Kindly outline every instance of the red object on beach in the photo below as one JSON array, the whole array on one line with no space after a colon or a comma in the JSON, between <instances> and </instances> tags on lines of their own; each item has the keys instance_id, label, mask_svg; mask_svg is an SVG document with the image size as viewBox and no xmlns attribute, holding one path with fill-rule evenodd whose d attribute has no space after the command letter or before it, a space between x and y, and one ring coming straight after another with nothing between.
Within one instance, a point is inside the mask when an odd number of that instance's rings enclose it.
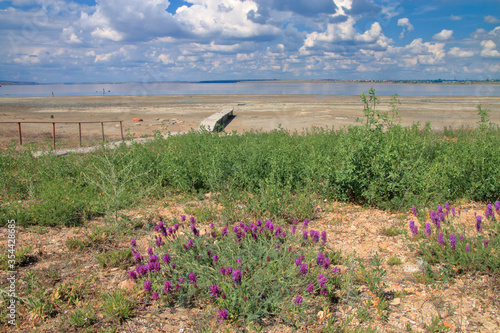
<instances>
[{"instance_id":1,"label":"red object on beach","mask_svg":"<svg viewBox=\"0 0 500 333\"><path fill-rule=\"evenodd\" d=\"M141 122L144 120L141 118L134 118L133 121L136 122Z\"/></svg>"}]
</instances>

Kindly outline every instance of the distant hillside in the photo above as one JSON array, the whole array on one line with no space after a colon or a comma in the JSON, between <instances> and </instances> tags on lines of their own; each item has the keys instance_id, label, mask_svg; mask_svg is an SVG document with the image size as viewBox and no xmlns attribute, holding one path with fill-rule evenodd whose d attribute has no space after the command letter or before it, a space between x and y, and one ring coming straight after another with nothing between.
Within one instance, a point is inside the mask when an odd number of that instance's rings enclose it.
<instances>
[{"instance_id":1,"label":"distant hillside","mask_svg":"<svg viewBox=\"0 0 500 333\"><path fill-rule=\"evenodd\" d=\"M30 82L12 81L0 81L0 85L33 85L38 84L35 82Z\"/></svg>"}]
</instances>

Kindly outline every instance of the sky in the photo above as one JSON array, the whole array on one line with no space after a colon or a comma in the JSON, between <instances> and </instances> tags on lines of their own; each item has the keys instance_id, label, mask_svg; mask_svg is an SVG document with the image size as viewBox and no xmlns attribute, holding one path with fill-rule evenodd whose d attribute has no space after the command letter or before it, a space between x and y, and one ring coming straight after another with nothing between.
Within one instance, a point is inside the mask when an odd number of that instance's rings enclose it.
<instances>
[{"instance_id":1,"label":"sky","mask_svg":"<svg viewBox=\"0 0 500 333\"><path fill-rule=\"evenodd\" d=\"M500 79L500 0L201 0L0 0L0 81L24 81L44 83L89 82L138 82L270 79L302 80L315 79L409 80L442 79L472 80Z\"/></svg>"}]
</instances>

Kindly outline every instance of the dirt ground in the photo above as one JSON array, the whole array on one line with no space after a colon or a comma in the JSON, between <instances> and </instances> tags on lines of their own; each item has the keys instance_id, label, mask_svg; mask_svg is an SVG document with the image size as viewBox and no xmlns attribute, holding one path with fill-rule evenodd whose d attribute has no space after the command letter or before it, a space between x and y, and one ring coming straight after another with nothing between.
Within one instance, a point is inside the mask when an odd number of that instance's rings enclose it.
<instances>
[{"instance_id":1,"label":"dirt ground","mask_svg":"<svg viewBox=\"0 0 500 333\"><path fill-rule=\"evenodd\" d=\"M405 234L389 236L384 233L384 229L393 228L408 230L409 219L415 220L422 231L425 221L420 222L409 212L393 213L337 202L325 203L317 207L315 219L310 222L309 229L328 231L328 249L334 251L341 250L343 259L352 256L362 258L367 266L377 251L383 260L383 267L387 272L384 281L389 301L388 319L385 323L377 314L377 298L364 284L337 305L332 315L340 322L347 322L349 317L354 318L346 327L356 328L369 327L376 328L378 332L428 332L433 319L438 317L440 326L451 332L500 332L500 277L483 274L464 274L456 276L452 283L446 282L426 284L423 278L424 272L417 254L409 245L409 240ZM76 237L82 239L96 226L101 225L100 221L92 221L83 227L73 228L19 228L17 237L18 247L33 246L30 263L19 269L18 280L26 277L29 270L38 272L39 279L53 297L57 286L70 282L86 285L97 292L110 292L116 289L126 290L134 285L129 282L127 272L135 267L121 268L100 268L96 258L97 249L81 251L67 249L66 240ZM153 304L145 308L135 310L132 317L116 327L118 332L215 332L219 331L244 332L232 326L219 324L216 319L216 310L208 306L188 309L177 308L163 308ZM185 203L172 201L164 205L156 205L126 212L132 219L154 224L160 217L166 221L186 213L185 208L205 204L209 197L204 200ZM40 319L33 316L24 317L19 332L44 332L73 331L72 326L65 322L65 316L61 312L57 316ZM484 211L483 205L471 203L456 208L461 210L461 215L452 223L464 223L468 229L474 230L475 214ZM138 241L138 252L144 252L153 236L152 229L141 228L134 234ZM279 322L263 328L263 332L295 332L294 328ZM326 320L324 313L317 313L317 324L306 328L307 332L321 332ZM129 248L128 239L117 242L112 241L103 243L107 250ZM338 266L343 274L358 268L352 263ZM370 319L361 322L358 308L365 306ZM111 324L99 314L95 326L102 328ZM388 265L386 260L394 256L401 260L401 265ZM56 281L49 273L55 269L61 273ZM208 230L208 225L202 225L201 232ZM20 281L18 289L26 285Z\"/></svg>"},{"instance_id":2,"label":"dirt ground","mask_svg":"<svg viewBox=\"0 0 500 333\"><path fill-rule=\"evenodd\" d=\"M162 133L171 132L185 132L191 129L197 129L202 120L215 113L225 109L234 109L234 116L227 125L226 132L244 132L252 129L268 131L281 127L286 129L300 131L314 127L340 128L356 123L357 118L363 118L363 104L358 96L322 95L188 95L176 96L172 95L160 96L104 96L82 97L26 97L22 98L6 97L0 98L0 145L4 146L13 140L19 142L18 122L49 122L36 124L22 123L23 143L34 142L52 141L52 122L56 122L56 138L57 142L68 141L78 144L79 132L78 123L65 124L60 122L114 121L103 125L106 139L118 139L122 136L119 121L123 121L123 130L125 135L131 134L137 136L150 135L157 131ZM441 130L445 127L459 128L463 126L474 126L479 119L476 106L482 104L483 109L489 109L491 122L500 124L500 97L401 97L397 108L403 125L431 123L433 129ZM82 140L102 140L102 128L100 123L82 123ZM378 109L385 111L389 110L389 97L381 97L381 103ZM142 118L143 122L134 122L133 118ZM14 122L5 125L1 122Z\"/></svg>"}]
</instances>

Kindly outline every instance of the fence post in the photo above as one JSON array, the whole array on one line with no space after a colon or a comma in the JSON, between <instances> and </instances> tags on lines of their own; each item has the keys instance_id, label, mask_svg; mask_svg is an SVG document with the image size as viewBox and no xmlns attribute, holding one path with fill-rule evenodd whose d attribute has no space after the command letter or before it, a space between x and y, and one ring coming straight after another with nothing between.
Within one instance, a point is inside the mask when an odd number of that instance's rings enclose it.
<instances>
[{"instance_id":1,"label":"fence post","mask_svg":"<svg viewBox=\"0 0 500 333\"><path fill-rule=\"evenodd\" d=\"M53 135L53 150L57 149L56 148L56 137L55 126L55 122L52 123Z\"/></svg>"},{"instance_id":2,"label":"fence post","mask_svg":"<svg viewBox=\"0 0 500 333\"><path fill-rule=\"evenodd\" d=\"M21 126L21 122L18 122L19 139L19 144L22 145L22 135Z\"/></svg>"},{"instance_id":3,"label":"fence post","mask_svg":"<svg viewBox=\"0 0 500 333\"><path fill-rule=\"evenodd\" d=\"M104 129L103 122L101 122L102 136L102 141L106 140L105 139L104 133Z\"/></svg>"},{"instance_id":4,"label":"fence post","mask_svg":"<svg viewBox=\"0 0 500 333\"><path fill-rule=\"evenodd\" d=\"M120 125L121 135L121 140L123 141L124 140L123 131L122 121L120 121Z\"/></svg>"},{"instance_id":5,"label":"fence post","mask_svg":"<svg viewBox=\"0 0 500 333\"><path fill-rule=\"evenodd\" d=\"M79 124L79 144L81 148L82 144L81 132L82 134L81 129L81 122L77 123Z\"/></svg>"}]
</instances>

